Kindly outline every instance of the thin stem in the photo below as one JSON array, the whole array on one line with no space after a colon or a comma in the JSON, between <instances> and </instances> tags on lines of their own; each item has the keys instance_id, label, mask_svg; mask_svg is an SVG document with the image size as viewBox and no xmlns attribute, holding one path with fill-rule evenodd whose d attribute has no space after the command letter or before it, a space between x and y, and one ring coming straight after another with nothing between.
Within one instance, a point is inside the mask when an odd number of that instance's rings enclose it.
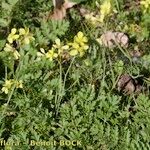
<instances>
[{"instance_id":1,"label":"thin stem","mask_svg":"<svg viewBox=\"0 0 150 150\"><path fill-rule=\"evenodd\" d=\"M105 50L107 49L102 49L102 56L103 70L102 80L101 84L102 82L101 87L100 89L103 90L104 85L103 85L105 81L106 73L106 61Z\"/></svg>"},{"instance_id":2,"label":"thin stem","mask_svg":"<svg viewBox=\"0 0 150 150\"><path fill-rule=\"evenodd\" d=\"M75 59L75 57L73 57L72 62L71 60L70 66L69 66L64 78L64 81L63 86L65 90L65 87L66 79L71 67L72 67L72 65Z\"/></svg>"},{"instance_id":3,"label":"thin stem","mask_svg":"<svg viewBox=\"0 0 150 150\"><path fill-rule=\"evenodd\" d=\"M63 92L65 91L65 87L67 76L71 68L75 58L74 56L69 66L65 75L63 85L62 84L62 65L60 61L60 83L59 94L59 98L58 96L57 101L55 97L56 109L56 114L57 116L60 104L61 101L63 96Z\"/></svg>"},{"instance_id":4,"label":"thin stem","mask_svg":"<svg viewBox=\"0 0 150 150\"><path fill-rule=\"evenodd\" d=\"M115 0L116 4L116 6L119 12L120 12L120 9L118 0Z\"/></svg>"},{"instance_id":5,"label":"thin stem","mask_svg":"<svg viewBox=\"0 0 150 150\"><path fill-rule=\"evenodd\" d=\"M6 110L6 108L9 104L15 90L16 86L15 83L12 87L12 88L7 100L6 106L3 111L2 114L4 114ZM22 63L23 59L21 62L20 60L17 68L16 71L16 76L15 80L18 80L19 75L21 71L20 71L22 67ZM7 79L7 67L5 67L5 79Z\"/></svg>"}]
</instances>

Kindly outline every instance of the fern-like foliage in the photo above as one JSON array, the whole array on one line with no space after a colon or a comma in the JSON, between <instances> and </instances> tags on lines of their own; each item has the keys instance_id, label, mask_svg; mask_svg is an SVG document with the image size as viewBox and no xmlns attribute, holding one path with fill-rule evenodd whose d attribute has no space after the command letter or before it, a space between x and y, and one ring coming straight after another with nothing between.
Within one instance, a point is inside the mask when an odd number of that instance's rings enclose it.
<instances>
[{"instance_id":1,"label":"fern-like foliage","mask_svg":"<svg viewBox=\"0 0 150 150\"><path fill-rule=\"evenodd\" d=\"M53 41L58 37L60 37L64 35L68 29L69 27L69 22L64 20L60 21L57 21L51 20L47 22L45 21L41 22L41 27L36 29L37 44L38 42L40 46L41 45L47 45L51 42L49 41Z\"/></svg>"},{"instance_id":2,"label":"fern-like foliage","mask_svg":"<svg viewBox=\"0 0 150 150\"><path fill-rule=\"evenodd\" d=\"M5 27L8 26L11 21L12 17L12 12L14 7L17 3L19 0L2 0L1 2L0 17L0 25L1 27Z\"/></svg>"}]
</instances>

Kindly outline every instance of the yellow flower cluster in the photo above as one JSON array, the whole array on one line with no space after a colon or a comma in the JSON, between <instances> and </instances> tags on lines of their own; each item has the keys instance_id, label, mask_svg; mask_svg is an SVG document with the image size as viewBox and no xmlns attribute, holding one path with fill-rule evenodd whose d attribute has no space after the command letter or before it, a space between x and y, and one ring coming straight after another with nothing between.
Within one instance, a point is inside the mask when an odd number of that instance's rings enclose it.
<instances>
[{"instance_id":1,"label":"yellow flower cluster","mask_svg":"<svg viewBox=\"0 0 150 150\"><path fill-rule=\"evenodd\" d=\"M94 16L94 13L90 13L85 15L85 19L91 23L93 25L97 25L95 24L99 23L99 17L101 16L98 15Z\"/></svg>"},{"instance_id":2,"label":"yellow flower cluster","mask_svg":"<svg viewBox=\"0 0 150 150\"><path fill-rule=\"evenodd\" d=\"M30 42L30 41L34 40L34 39L33 35L29 32L29 28L20 28L18 31L16 28L12 28L11 31L12 32L8 35L7 39L10 44L11 44L15 41L17 40L21 43L19 44L29 44Z\"/></svg>"},{"instance_id":3,"label":"yellow flower cluster","mask_svg":"<svg viewBox=\"0 0 150 150\"><path fill-rule=\"evenodd\" d=\"M74 42L69 44L72 46L71 49L70 54L71 56L75 56L79 54L80 58L81 57L85 54L86 50L90 47L87 45L88 39L87 41L87 36L86 38L82 32L78 32L76 36L74 38Z\"/></svg>"},{"instance_id":4,"label":"yellow flower cluster","mask_svg":"<svg viewBox=\"0 0 150 150\"><path fill-rule=\"evenodd\" d=\"M55 44L53 44L53 48L56 49L57 49L58 53L59 56L61 54L65 51L63 50L68 50L69 48L69 46L67 45L63 45L60 40L61 39L56 39L55 42Z\"/></svg>"},{"instance_id":5,"label":"yellow flower cluster","mask_svg":"<svg viewBox=\"0 0 150 150\"><path fill-rule=\"evenodd\" d=\"M111 4L110 0L105 0L104 2L100 7L100 22L103 22L105 17L110 14L111 10Z\"/></svg>"},{"instance_id":6,"label":"yellow flower cluster","mask_svg":"<svg viewBox=\"0 0 150 150\"><path fill-rule=\"evenodd\" d=\"M80 33L79 31L75 37L74 36L74 41L72 43L68 43L67 45L62 44L59 38L56 39L54 44L53 44L51 49L46 52L45 51L43 48L40 48L40 52L37 52L38 60L40 60L40 58L44 56L44 57L49 59L51 61L56 58L58 57L62 57L63 53L66 52L71 56L75 56L79 54L80 57L82 57L85 53L88 48L87 41L88 43L87 37L85 37L83 33L80 30Z\"/></svg>"},{"instance_id":7,"label":"yellow flower cluster","mask_svg":"<svg viewBox=\"0 0 150 150\"><path fill-rule=\"evenodd\" d=\"M143 0L139 3L144 7L144 11L142 12L146 13L148 10L149 8L150 10L150 0Z\"/></svg>"},{"instance_id":8,"label":"yellow flower cluster","mask_svg":"<svg viewBox=\"0 0 150 150\"><path fill-rule=\"evenodd\" d=\"M6 43L5 48L4 46L4 51L12 53L13 55L16 60L19 59L20 55L18 51L10 44Z\"/></svg>"},{"instance_id":9,"label":"yellow flower cluster","mask_svg":"<svg viewBox=\"0 0 150 150\"><path fill-rule=\"evenodd\" d=\"M69 49L69 46L67 45L63 45L58 37L55 41L55 44L53 44L51 49L49 49L46 53L45 50L42 48L40 48L40 52L37 52L37 56L39 57L44 56L50 60L51 61L55 58L59 57L57 56L61 56L61 55L64 51L65 50ZM56 52L57 50L57 54Z\"/></svg>"},{"instance_id":10,"label":"yellow flower cluster","mask_svg":"<svg viewBox=\"0 0 150 150\"><path fill-rule=\"evenodd\" d=\"M30 41L34 40L34 38L32 34L30 33L29 32L29 28L20 28L17 32L17 29L16 28L12 28L11 31L11 32L8 36L7 38L8 42L8 44L7 42L4 48L4 51L9 52L11 52L16 60L19 59L20 55L18 51L17 51L15 47L14 49L13 42L15 42L19 43L19 45L25 45L30 43Z\"/></svg>"},{"instance_id":11,"label":"yellow flower cluster","mask_svg":"<svg viewBox=\"0 0 150 150\"><path fill-rule=\"evenodd\" d=\"M12 79L8 80L6 79L4 84L3 85L2 90L1 88L2 92L6 93L4 94L8 94L8 93L11 89L14 84L16 88L23 88L23 84L22 80L17 81L17 80Z\"/></svg>"},{"instance_id":12,"label":"yellow flower cluster","mask_svg":"<svg viewBox=\"0 0 150 150\"><path fill-rule=\"evenodd\" d=\"M15 34L17 33L17 29L16 28L12 28L14 29L11 29L11 33L9 34L7 39L10 44L14 43L12 42L18 39L19 38L19 34Z\"/></svg>"},{"instance_id":13,"label":"yellow flower cluster","mask_svg":"<svg viewBox=\"0 0 150 150\"><path fill-rule=\"evenodd\" d=\"M99 6L100 11L98 12L100 13L94 16L94 13L90 13L85 15L85 19L89 20L91 24L92 23L94 25L98 24L99 22L102 23L103 23L105 18L106 18L106 16L110 14L112 9L111 2L111 0L105 0L100 6L96 0L96 4L98 8Z\"/></svg>"},{"instance_id":14,"label":"yellow flower cluster","mask_svg":"<svg viewBox=\"0 0 150 150\"><path fill-rule=\"evenodd\" d=\"M30 44L31 41L35 40L33 36L29 31L29 28L20 28L19 31L20 40L21 44L26 44L24 45Z\"/></svg>"}]
</instances>

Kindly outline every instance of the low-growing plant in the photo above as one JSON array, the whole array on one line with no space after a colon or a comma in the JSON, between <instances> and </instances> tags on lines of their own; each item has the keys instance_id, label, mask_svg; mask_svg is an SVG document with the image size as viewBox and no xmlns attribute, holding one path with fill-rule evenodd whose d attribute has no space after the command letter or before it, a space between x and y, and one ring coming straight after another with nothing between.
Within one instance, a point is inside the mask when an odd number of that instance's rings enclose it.
<instances>
[{"instance_id":1,"label":"low-growing plant","mask_svg":"<svg viewBox=\"0 0 150 150\"><path fill-rule=\"evenodd\" d=\"M100 0L87 2L83 0L72 1L74 4L62 19L46 17L47 15L52 14L56 9L52 2L43 0L33 1L29 0L25 1L20 0L10 1L2 0L1 4L0 19L0 56L1 72L0 81L0 143L1 149L10 149L15 150L19 149L52 150L70 150L68 149L77 150L119 150L123 149L132 150L150 150L150 100L149 89L150 81L149 77L150 73L149 62L149 16L150 5L149 1L144 0L139 3L127 1ZM66 3L71 1L65 1Z\"/></svg>"}]
</instances>

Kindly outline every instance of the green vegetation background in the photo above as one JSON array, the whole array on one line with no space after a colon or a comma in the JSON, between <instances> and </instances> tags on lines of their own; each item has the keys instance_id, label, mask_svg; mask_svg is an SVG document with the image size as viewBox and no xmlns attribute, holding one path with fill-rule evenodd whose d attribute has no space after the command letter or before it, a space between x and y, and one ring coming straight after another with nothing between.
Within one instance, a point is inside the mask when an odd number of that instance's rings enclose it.
<instances>
[{"instance_id":1,"label":"green vegetation background","mask_svg":"<svg viewBox=\"0 0 150 150\"><path fill-rule=\"evenodd\" d=\"M50 20L43 19L53 10L53 5L51 0L1 0L0 11L0 86L3 87L5 79L14 79L23 81L23 89L18 89L14 88L7 94L0 92L0 139L8 141L20 141L21 146L1 146L1 149L26 150L30 149L39 150L83 150L150 150L150 95L149 91L150 79L150 43L149 38L150 26L150 11L144 12L145 8L141 7L139 1L132 2L128 0L114 0L112 3L117 12L106 18L104 23L94 27L82 17L78 9L82 7L96 13L99 11L94 0L85 1L77 0L78 5L70 9L65 20L59 21ZM73 40L71 39L81 30L88 39L89 49L83 57L72 57L67 61L61 62L56 60L51 62L46 60L36 61L36 55L40 48L46 49L52 46L56 38L60 38L64 43ZM143 55L135 62L125 56L119 48L114 48L110 49L102 46L95 40L108 30L125 32L125 26L129 29L126 33L129 37L129 46L127 50L129 52L138 47ZM13 56L10 57L8 53L4 52L4 48L9 34L12 28L23 28L28 26L35 39L31 44L19 49L23 57L19 60L14 60ZM133 93L128 95L117 90L117 83L118 79L121 74L129 74L132 78L140 80L144 89L140 94ZM32 146L25 143L31 140L59 141L62 140L77 140L81 141L82 145L77 147L69 146ZM137 24L140 30L134 28ZM103 0L97 1L101 4Z\"/></svg>"}]
</instances>

